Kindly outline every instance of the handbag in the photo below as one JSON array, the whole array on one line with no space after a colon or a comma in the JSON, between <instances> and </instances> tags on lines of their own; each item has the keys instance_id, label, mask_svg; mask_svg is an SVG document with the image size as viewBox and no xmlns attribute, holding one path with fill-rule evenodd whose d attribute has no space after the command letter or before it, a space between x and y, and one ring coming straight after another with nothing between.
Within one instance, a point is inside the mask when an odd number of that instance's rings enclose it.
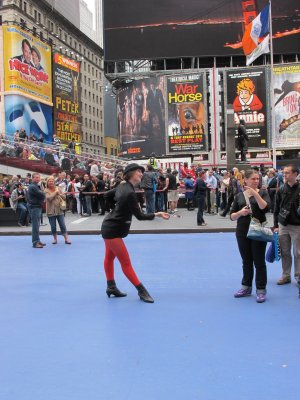
<instances>
[{"instance_id":1,"label":"handbag","mask_svg":"<svg viewBox=\"0 0 300 400\"><path fill-rule=\"evenodd\" d=\"M258 241L267 242L273 242L273 232L270 228L266 226L267 222L262 222L262 223L257 219L253 217L252 217L250 222L249 229L247 234L247 238ZM244 195L247 206L251 209L251 205L248 197Z\"/></svg>"},{"instance_id":2,"label":"handbag","mask_svg":"<svg viewBox=\"0 0 300 400\"><path fill-rule=\"evenodd\" d=\"M250 224L249 229L247 234L247 238L258 241L267 242L272 242L273 240L273 234L272 229L266 226L267 222L262 223L258 220L256 218L252 218Z\"/></svg>"},{"instance_id":3,"label":"handbag","mask_svg":"<svg viewBox=\"0 0 300 400\"><path fill-rule=\"evenodd\" d=\"M63 211L67 210L66 209L66 201L61 197L60 196L59 205L60 209Z\"/></svg>"}]
</instances>

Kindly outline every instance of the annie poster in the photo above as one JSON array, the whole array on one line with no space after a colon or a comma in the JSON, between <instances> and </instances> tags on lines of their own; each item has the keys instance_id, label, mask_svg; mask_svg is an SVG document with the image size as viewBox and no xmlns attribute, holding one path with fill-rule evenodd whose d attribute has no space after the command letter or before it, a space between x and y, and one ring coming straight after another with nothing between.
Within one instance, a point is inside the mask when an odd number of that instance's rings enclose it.
<instances>
[{"instance_id":1,"label":"annie poster","mask_svg":"<svg viewBox=\"0 0 300 400\"><path fill-rule=\"evenodd\" d=\"M127 157L131 157L149 156L153 152L158 156L166 154L165 133L165 81L163 77L155 77L151 78L146 78L134 81L118 92L117 104L118 124L119 135L120 141L121 155Z\"/></svg>"},{"instance_id":2,"label":"annie poster","mask_svg":"<svg viewBox=\"0 0 300 400\"><path fill-rule=\"evenodd\" d=\"M275 66L273 70L274 87L275 121L275 127L276 147L281 148L299 147L300 143L300 64L294 65Z\"/></svg>"},{"instance_id":3,"label":"annie poster","mask_svg":"<svg viewBox=\"0 0 300 400\"><path fill-rule=\"evenodd\" d=\"M248 147L253 148L264 148L268 147L267 95L266 94L266 72L265 68L252 68L250 69L245 69L228 71L226 80L227 88L227 104L232 104L234 111L234 120L236 128L236 138L237 136L237 130L240 120L244 120L247 132L249 138Z\"/></svg>"},{"instance_id":4,"label":"annie poster","mask_svg":"<svg viewBox=\"0 0 300 400\"><path fill-rule=\"evenodd\" d=\"M207 133L206 102L206 92L204 89L204 78L203 74L193 74L189 75L167 77L167 84L168 118L168 147L169 153L181 153L203 151L207 151Z\"/></svg>"}]
</instances>

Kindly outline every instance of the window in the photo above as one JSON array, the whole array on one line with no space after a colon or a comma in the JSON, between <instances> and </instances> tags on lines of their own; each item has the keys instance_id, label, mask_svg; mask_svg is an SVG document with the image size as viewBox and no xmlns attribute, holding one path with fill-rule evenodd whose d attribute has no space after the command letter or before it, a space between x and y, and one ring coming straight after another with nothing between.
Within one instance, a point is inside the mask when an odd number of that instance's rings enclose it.
<instances>
[{"instance_id":1,"label":"window","mask_svg":"<svg viewBox=\"0 0 300 400\"><path fill-rule=\"evenodd\" d=\"M97 131L99 131L99 122L97 122Z\"/></svg>"},{"instance_id":2,"label":"window","mask_svg":"<svg viewBox=\"0 0 300 400\"><path fill-rule=\"evenodd\" d=\"M38 17L37 16L37 11L38 10L34 9L34 18L37 22Z\"/></svg>"},{"instance_id":3,"label":"window","mask_svg":"<svg viewBox=\"0 0 300 400\"><path fill-rule=\"evenodd\" d=\"M81 48L81 44L79 44L79 50L80 54L82 50Z\"/></svg>"},{"instance_id":4,"label":"window","mask_svg":"<svg viewBox=\"0 0 300 400\"><path fill-rule=\"evenodd\" d=\"M84 84L86 84L86 83L87 79L86 81L86 76L84 76Z\"/></svg>"},{"instance_id":5,"label":"window","mask_svg":"<svg viewBox=\"0 0 300 400\"><path fill-rule=\"evenodd\" d=\"M69 42L69 43L72 48L72 37L70 35Z\"/></svg>"},{"instance_id":6,"label":"window","mask_svg":"<svg viewBox=\"0 0 300 400\"><path fill-rule=\"evenodd\" d=\"M86 71L86 62L84 61L83 65L84 63L84 71Z\"/></svg>"},{"instance_id":7,"label":"window","mask_svg":"<svg viewBox=\"0 0 300 400\"><path fill-rule=\"evenodd\" d=\"M90 88L90 78L88 78L88 85Z\"/></svg>"},{"instance_id":8,"label":"window","mask_svg":"<svg viewBox=\"0 0 300 400\"><path fill-rule=\"evenodd\" d=\"M67 42L68 36L65 32L64 37L64 41Z\"/></svg>"},{"instance_id":9,"label":"window","mask_svg":"<svg viewBox=\"0 0 300 400\"><path fill-rule=\"evenodd\" d=\"M38 12L38 22L41 23L41 13Z\"/></svg>"},{"instance_id":10,"label":"window","mask_svg":"<svg viewBox=\"0 0 300 400\"><path fill-rule=\"evenodd\" d=\"M85 118L85 126L87 126L88 122L87 123L87 118Z\"/></svg>"},{"instance_id":11,"label":"window","mask_svg":"<svg viewBox=\"0 0 300 400\"><path fill-rule=\"evenodd\" d=\"M90 65L88 63L88 73L90 73Z\"/></svg>"},{"instance_id":12,"label":"window","mask_svg":"<svg viewBox=\"0 0 300 400\"><path fill-rule=\"evenodd\" d=\"M62 35L62 31L59 27L58 32L59 37L60 39Z\"/></svg>"},{"instance_id":13,"label":"window","mask_svg":"<svg viewBox=\"0 0 300 400\"><path fill-rule=\"evenodd\" d=\"M84 97L87 98L87 91L88 90L84 89Z\"/></svg>"},{"instance_id":14,"label":"window","mask_svg":"<svg viewBox=\"0 0 300 400\"><path fill-rule=\"evenodd\" d=\"M100 97L100 106L102 106L102 97Z\"/></svg>"},{"instance_id":15,"label":"window","mask_svg":"<svg viewBox=\"0 0 300 400\"><path fill-rule=\"evenodd\" d=\"M103 145L103 137L101 135L101 145Z\"/></svg>"},{"instance_id":16,"label":"window","mask_svg":"<svg viewBox=\"0 0 300 400\"><path fill-rule=\"evenodd\" d=\"M103 124L101 122L100 129L102 133L103 131Z\"/></svg>"},{"instance_id":17,"label":"window","mask_svg":"<svg viewBox=\"0 0 300 400\"><path fill-rule=\"evenodd\" d=\"M95 107L93 107L93 116L95 116Z\"/></svg>"},{"instance_id":18,"label":"window","mask_svg":"<svg viewBox=\"0 0 300 400\"><path fill-rule=\"evenodd\" d=\"M95 100L95 94L93 92L92 96L94 102Z\"/></svg>"},{"instance_id":19,"label":"window","mask_svg":"<svg viewBox=\"0 0 300 400\"><path fill-rule=\"evenodd\" d=\"M24 1L23 5L24 13L27 14L27 3Z\"/></svg>"},{"instance_id":20,"label":"window","mask_svg":"<svg viewBox=\"0 0 300 400\"><path fill-rule=\"evenodd\" d=\"M93 127L92 126L91 119L89 119L89 128Z\"/></svg>"},{"instance_id":21,"label":"window","mask_svg":"<svg viewBox=\"0 0 300 400\"><path fill-rule=\"evenodd\" d=\"M87 112L87 104L85 104L85 112Z\"/></svg>"},{"instance_id":22,"label":"window","mask_svg":"<svg viewBox=\"0 0 300 400\"><path fill-rule=\"evenodd\" d=\"M97 105L98 103L98 96L97 94L96 99Z\"/></svg>"},{"instance_id":23,"label":"window","mask_svg":"<svg viewBox=\"0 0 300 400\"><path fill-rule=\"evenodd\" d=\"M103 117L102 110L100 110L100 117L102 120Z\"/></svg>"},{"instance_id":24,"label":"window","mask_svg":"<svg viewBox=\"0 0 300 400\"><path fill-rule=\"evenodd\" d=\"M96 135L94 135L94 143L96 143Z\"/></svg>"},{"instance_id":25,"label":"window","mask_svg":"<svg viewBox=\"0 0 300 400\"><path fill-rule=\"evenodd\" d=\"M77 49L77 43L78 42L74 41L74 47L76 51Z\"/></svg>"},{"instance_id":26,"label":"window","mask_svg":"<svg viewBox=\"0 0 300 400\"><path fill-rule=\"evenodd\" d=\"M94 76L94 67L92 67L92 76Z\"/></svg>"},{"instance_id":27,"label":"window","mask_svg":"<svg viewBox=\"0 0 300 400\"><path fill-rule=\"evenodd\" d=\"M95 131L95 121L93 121L93 128Z\"/></svg>"},{"instance_id":28,"label":"window","mask_svg":"<svg viewBox=\"0 0 300 400\"><path fill-rule=\"evenodd\" d=\"M99 116L99 109L97 107L96 114L98 118Z\"/></svg>"},{"instance_id":29,"label":"window","mask_svg":"<svg viewBox=\"0 0 300 400\"><path fill-rule=\"evenodd\" d=\"M89 106L89 114L91 114L91 106Z\"/></svg>"}]
</instances>

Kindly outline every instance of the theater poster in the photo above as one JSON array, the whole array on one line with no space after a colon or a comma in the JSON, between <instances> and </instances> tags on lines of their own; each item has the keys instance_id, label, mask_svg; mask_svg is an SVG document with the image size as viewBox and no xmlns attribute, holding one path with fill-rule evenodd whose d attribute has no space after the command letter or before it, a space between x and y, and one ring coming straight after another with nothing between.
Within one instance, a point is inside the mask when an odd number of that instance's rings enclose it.
<instances>
[{"instance_id":1,"label":"theater poster","mask_svg":"<svg viewBox=\"0 0 300 400\"><path fill-rule=\"evenodd\" d=\"M55 53L53 56L53 79L54 113L54 132L63 144L67 144L74 138L77 143L81 143L82 121L80 94L80 81L81 77L80 72L80 63L59 53Z\"/></svg>"},{"instance_id":2,"label":"theater poster","mask_svg":"<svg viewBox=\"0 0 300 400\"><path fill-rule=\"evenodd\" d=\"M117 102L118 127L121 152L122 156L131 158L135 157L148 156L153 152L158 156L166 154L165 127L165 82L164 77L152 77L133 81L118 92Z\"/></svg>"},{"instance_id":3,"label":"theater poster","mask_svg":"<svg viewBox=\"0 0 300 400\"><path fill-rule=\"evenodd\" d=\"M206 106L206 91L204 85L204 73L199 74L195 74L167 77L167 84L168 118L168 153L179 153L207 151L207 129Z\"/></svg>"},{"instance_id":4,"label":"theater poster","mask_svg":"<svg viewBox=\"0 0 300 400\"><path fill-rule=\"evenodd\" d=\"M26 96L43 103L52 106L52 83L51 60L51 47L28 32L15 25L3 26L4 60L4 90L13 94Z\"/></svg>"},{"instance_id":5,"label":"theater poster","mask_svg":"<svg viewBox=\"0 0 300 400\"><path fill-rule=\"evenodd\" d=\"M234 120L236 128L236 139L237 137L237 130L240 120L244 120L247 132L249 138L248 147L253 148L268 148L268 125L266 83L266 72L265 68L253 68L249 69L231 70L227 71L226 87L227 93L227 104L232 104L234 111Z\"/></svg>"},{"instance_id":6,"label":"theater poster","mask_svg":"<svg viewBox=\"0 0 300 400\"><path fill-rule=\"evenodd\" d=\"M275 131L276 143L276 147L281 148L288 148L295 147L299 148L300 144L300 64L277 66L273 68L274 89Z\"/></svg>"}]
</instances>

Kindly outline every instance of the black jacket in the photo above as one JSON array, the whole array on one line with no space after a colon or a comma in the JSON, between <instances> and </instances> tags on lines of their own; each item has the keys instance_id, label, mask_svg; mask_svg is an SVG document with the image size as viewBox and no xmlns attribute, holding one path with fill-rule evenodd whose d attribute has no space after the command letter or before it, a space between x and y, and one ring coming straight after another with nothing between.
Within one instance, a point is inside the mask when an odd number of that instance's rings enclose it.
<instances>
[{"instance_id":1,"label":"black jacket","mask_svg":"<svg viewBox=\"0 0 300 400\"><path fill-rule=\"evenodd\" d=\"M300 216L298 212L298 208L300 204L300 185L298 183L291 187L287 184L285 184L277 191L275 199L274 218L274 227L278 229L278 216L279 212L283 209L289 210L290 213L287 219L287 225L295 225L300 226Z\"/></svg>"},{"instance_id":2,"label":"black jacket","mask_svg":"<svg viewBox=\"0 0 300 400\"><path fill-rule=\"evenodd\" d=\"M129 232L133 214L138 220L153 220L155 216L155 213L145 214L141 211L133 185L127 181L126 183L122 183L116 188L105 193L104 196L108 201L112 199L116 202L115 207L105 218L102 223L101 232L103 239L123 238L127 236Z\"/></svg>"},{"instance_id":3,"label":"black jacket","mask_svg":"<svg viewBox=\"0 0 300 400\"><path fill-rule=\"evenodd\" d=\"M266 221L266 214L270 207L270 198L268 192L264 189L259 189L259 195L266 201L267 205L265 209L260 209L253 195L249 200L251 205L252 215L242 216L237 220L236 236L245 237L247 236L248 231L251 220L251 217L253 217L260 221L261 223ZM235 197L230 211L230 215L239 211L248 204L246 204L245 196L243 192L239 192Z\"/></svg>"}]
</instances>

